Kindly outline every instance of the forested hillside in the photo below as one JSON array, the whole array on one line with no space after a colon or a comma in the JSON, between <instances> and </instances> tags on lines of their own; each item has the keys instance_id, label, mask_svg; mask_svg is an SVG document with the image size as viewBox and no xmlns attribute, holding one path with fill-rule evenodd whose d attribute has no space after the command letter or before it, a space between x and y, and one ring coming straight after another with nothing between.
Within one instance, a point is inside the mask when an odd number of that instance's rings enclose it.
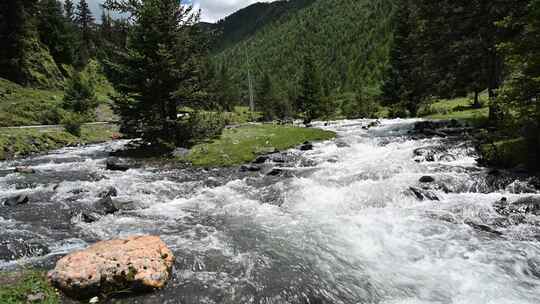
<instances>
[{"instance_id":1,"label":"forested hillside","mask_svg":"<svg viewBox=\"0 0 540 304\"><path fill-rule=\"evenodd\" d=\"M282 98L293 100L298 94L298 86L303 70L302 65L307 55L315 62L316 73L323 76L322 80L326 93L349 92L356 92L367 89L377 91L388 63L389 50L392 34L391 18L394 10L394 0L337 0L332 2L320 0L302 9L290 14L278 21L267 25L245 40L219 53L216 57L218 63L227 67L234 80L241 90L243 97L247 95L248 65L257 82L261 82L265 74L269 75L274 92ZM291 1L301 6L302 1ZM230 39L237 39L233 32ZM225 24L231 19L225 19ZM249 25L246 30L250 30Z\"/></svg>"},{"instance_id":2,"label":"forested hillside","mask_svg":"<svg viewBox=\"0 0 540 304\"><path fill-rule=\"evenodd\" d=\"M249 37L265 26L282 20L313 3L316 0L301 0L287 1L278 1L267 3L263 3L259 2L239 10L214 24L205 24L210 28L217 31L217 36L215 48L221 50L227 46L231 46Z\"/></svg>"}]
</instances>

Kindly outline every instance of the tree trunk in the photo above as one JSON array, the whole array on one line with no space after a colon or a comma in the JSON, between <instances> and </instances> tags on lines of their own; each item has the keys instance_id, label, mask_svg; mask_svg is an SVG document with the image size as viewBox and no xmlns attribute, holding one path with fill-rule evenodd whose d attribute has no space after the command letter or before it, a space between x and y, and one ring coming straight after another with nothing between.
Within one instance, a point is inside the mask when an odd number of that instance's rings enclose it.
<instances>
[{"instance_id":1,"label":"tree trunk","mask_svg":"<svg viewBox=\"0 0 540 304\"><path fill-rule=\"evenodd\" d=\"M476 90L475 89L474 95L474 99L473 108L477 109L481 108L481 106L479 98L479 92Z\"/></svg>"}]
</instances>

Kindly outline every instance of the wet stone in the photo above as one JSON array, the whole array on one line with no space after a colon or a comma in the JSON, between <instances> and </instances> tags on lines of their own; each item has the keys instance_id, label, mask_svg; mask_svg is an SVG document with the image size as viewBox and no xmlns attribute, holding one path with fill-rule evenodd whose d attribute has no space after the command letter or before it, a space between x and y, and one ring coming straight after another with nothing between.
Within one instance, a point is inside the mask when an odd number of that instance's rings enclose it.
<instances>
[{"instance_id":1,"label":"wet stone","mask_svg":"<svg viewBox=\"0 0 540 304\"><path fill-rule=\"evenodd\" d=\"M299 150L304 151L309 151L314 149L314 145L313 144L309 142L305 142L304 144L299 147Z\"/></svg>"},{"instance_id":2,"label":"wet stone","mask_svg":"<svg viewBox=\"0 0 540 304\"><path fill-rule=\"evenodd\" d=\"M435 178L434 178L431 176L424 176L422 177L421 177L419 181L422 183L431 183L435 182Z\"/></svg>"},{"instance_id":3,"label":"wet stone","mask_svg":"<svg viewBox=\"0 0 540 304\"><path fill-rule=\"evenodd\" d=\"M122 161L118 159L111 158L106 161L106 169L112 171L127 171L131 168L130 167L127 163Z\"/></svg>"},{"instance_id":4,"label":"wet stone","mask_svg":"<svg viewBox=\"0 0 540 304\"><path fill-rule=\"evenodd\" d=\"M284 172L284 170L279 168L274 168L268 172L267 175L270 176L278 176L283 174Z\"/></svg>"},{"instance_id":5,"label":"wet stone","mask_svg":"<svg viewBox=\"0 0 540 304\"><path fill-rule=\"evenodd\" d=\"M437 195L432 192L428 190L418 188L414 187L410 187L408 192L415 196L418 200L424 201L425 200L437 201L441 200L437 197Z\"/></svg>"},{"instance_id":6,"label":"wet stone","mask_svg":"<svg viewBox=\"0 0 540 304\"><path fill-rule=\"evenodd\" d=\"M2 204L3 205L9 207L14 207L22 205L28 204L30 200L28 196L24 195L20 195L18 196L10 197L4 200Z\"/></svg>"},{"instance_id":7,"label":"wet stone","mask_svg":"<svg viewBox=\"0 0 540 304\"><path fill-rule=\"evenodd\" d=\"M47 246L42 243L38 241L30 240L13 239L11 240L0 241L0 260L7 261L11 261L20 259L24 257L34 257L46 255L50 252Z\"/></svg>"},{"instance_id":8,"label":"wet stone","mask_svg":"<svg viewBox=\"0 0 540 304\"><path fill-rule=\"evenodd\" d=\"M118 190L114 187L110 187L100 193L98 196L98 197L103 198L110 197L114 197L118 196Z\"/></svg>"},{"instance_id":9,"label":"wet stone","mask_svg":"<svg viewBox=\"0 0 540 304\"><path fill-rule=\"evenodd\" d=\"M252 165L244 165L240 167L240 171L243 172L257 172L261 171L261 167Z\"/></svg>"},{"instance_id":10,"label":"wet stone","mask_svg":"<svg viewBox=\"0 0 540 304\"><path fill-rule=\"evenodd\" d=\"M30 167L25 167L21 166L20 167L16 167L14 171L15 173L28 174L33 174L37 172L32 168Z\"/></svg>"}]
</instances>

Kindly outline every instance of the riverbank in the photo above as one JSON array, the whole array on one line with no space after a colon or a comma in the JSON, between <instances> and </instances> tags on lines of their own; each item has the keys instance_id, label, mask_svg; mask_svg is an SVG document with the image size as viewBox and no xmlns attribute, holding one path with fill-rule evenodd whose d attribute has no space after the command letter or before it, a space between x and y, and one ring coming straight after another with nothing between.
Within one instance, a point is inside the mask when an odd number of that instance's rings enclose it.
<instances>
[{"instance_id":1,"label":"riverbank","mask_svg":"<svg viewBox=\"0 0 540 304\"><path fill-rule=\"evenodd\" d=\"M57 291L49 285L46 278L46 274L44 271L32 270L23 270L25 271L18 272L4 273L0 272L0 303L5 304L37 303L48 304L56 304L60 302Z\"/></svg>"},{"instance_id":2,"label":"riverbank","mask_svg":"<svg viewBox=\"0 0 540 304\"><path fill-rule=\"evenodd\" d=\"M49 151L69 146L73 146L98 143L108 141L119 136L117 125L109 124L98 125L94 124L82 125L80 138L65 131L62 127L40 128L4 128L0 129L0 160L6 160L16 158L27 157L36 154L45 153Z\"/></svg>"},{"instance_id":3,"label":"riverbank","mask_svg":"<svg viewBox=\"0 0 540 304\"><path fill-rule=\"evenodd\" d=\"M478 108L473 107L471 99L466 97L446 100L441 100L432 104L428 107L421 110L422 118L436 120L457 120L466 123L475 129L474 136L478 152L480 156L479 162L485 166L497 168L519 170L519 171L528 170L530 174L539 174L530 169L533 156L529 155L526 140L519 135L519 130L515 130L510 123L507 127L501 128L490 128L489 121L489 109L487 96L483 95L480 97L482 105Z\"/></svg>"}]
</instances>

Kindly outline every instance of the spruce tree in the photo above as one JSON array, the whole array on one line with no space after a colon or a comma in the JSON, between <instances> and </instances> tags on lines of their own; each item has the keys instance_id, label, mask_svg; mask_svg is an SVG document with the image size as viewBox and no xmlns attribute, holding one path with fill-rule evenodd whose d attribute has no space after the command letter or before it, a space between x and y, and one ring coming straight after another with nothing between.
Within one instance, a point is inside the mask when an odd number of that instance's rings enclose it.
<instances>
[{"instance_id":1,"label":"spruce tree","mask_svg":"<svg viewBox=\"0 0 540 304\"><path fill-rule=\"evenodd\" d=\"M261 79L256 87L257 88L256 97L257 98L256 102L258 110L263 113L263 118L267 121L271 121L276 119L276 113L275 109L276 105L273 86L272 81L269 75L266 72Z\"/></svg>"},{"instance_id":2,"label":"spruce tree","mask_svg":"<svg viewBox=\"0 0 540 304\"><path fill-rule=\"evenodd\" d=\"M72 29L71 26L63 15L61 3L56 0L44 0L40 2L40 13L38 17L38 29L41 41L43 43L48 47L51 54L55 61L59 64L68 64L70 65L74 63L75 53L76 38Z\"/></svg>"},{"instance_id":3,"label":"spruce tree","mask_svg":"<svg viewBox=\"0 0 540 304\"><path fill-rule=\"evenodd\" d=\"M513 35L507 37L499 46L506 58L506 61L511 73L506 82L500 91L498 102L508 109L512 110L518 117L517 123L527 141L529 158L528 163L531 169L540 171L540 0L530 0L526 6L514 10L504 21L498 24L504 29L512 31Z\"/></svg>"},{"instance_id":4,"label":"spruce tree","mask_svg":"<svg viewBox=\"0 0 540 304\"><path fill-rule=\"evenodd\" d=\"M216 90L217 98L217 102L220 108L226 111L232 112L236 103L238 100L238 94L233 84L229 74L227 65L223 64L220 68L217 75L213 76L216 78L217 86Z\"/></svg>"},{"instance_id":5,"label":"spruce tree","mask_svg":"<svg viewBox=\"0 0 540 304\"><path fill-rule=\"evenodd\" d=\"M63 8L64 8L65 18L66 16L67 20L73 22L75 19L75 8L74 4L72 0L65 0Z\"/></svg>"},{"instance_id":6,"label":"spruce tree","mask_svg":"<svg viewBox=\"0 0 540 304\"><path fill-rule=\"evenodd\" d=\"M322 87L319 73L312 56L308 54L304 56L303 69L302 79L301 77L299 95L296 101L297 109L304 114L304 121L307 125L314 119L319 118L322 98Z\"/></svg>"},{"instance_id":7,"label":"spruce tree","mask_svg":"<svg viewBox=\"0 0 540 304\"><path fill-rule=\"evenodd\" d=\"M92 13L86 0L80 0L77 6L77 10L75 20L76 23L79 28L81 35L81 42L79 58L79 64L84 66L88 61L92 53L93 45L93 27L95 18L94 18Z\"/></svg>"},{"instance_id":8,"label":"spruce tree","mask_svg":"<svg viewBox=\"0 0 540 304\"><path fill-rule=\"evenodd\" d=\"M390 53L390 63L382 89L384 104L391 106L393 110L394 116L416 116L421 104L425 101L426 97L432 94L430 84L434 81L427 76L424 51L425 46L421 44L422 39L416 25L418 21L418 8L416 5L417 0L404 0L399 2L397 12L394 16L393 24L394 28L394 38Z\"/></svg>"},{"instance_id":9,"label":"spruce tree","mask_svg":"<svg viewBox=\"0 0 540 304\"><path fill-rule=\"evenodd\" d=\"M199 15L193 11L192 7L181 4L176 0L148 0L139 2L108 0L105 7L130 15L132 25L126 51L109 66L113 74L112 79L117 90L121 95L115 98L115 109L121 118L122 130L129 135L141 137L148 142L156 144L175 145L182 144L185 139L181 125L177 117L179 107L184 106L193 99L194 94L200 87L198 71L203 57L206 53L206 44L197 25L199 21Z\"/></svg>"},{"instance_id":10,"label":"spruce tree","mask_svg":"<svg viewBox=\"0 0 540 304\"><path fill-rule=\"evenodd\" d=\"M0 76L15 82L22 84L29 84L33 77L27 69L27 63L32 51L38 43L35 17L37 13L38 0L4 0L0 5Z\"/></svg>"}]
</instances>

